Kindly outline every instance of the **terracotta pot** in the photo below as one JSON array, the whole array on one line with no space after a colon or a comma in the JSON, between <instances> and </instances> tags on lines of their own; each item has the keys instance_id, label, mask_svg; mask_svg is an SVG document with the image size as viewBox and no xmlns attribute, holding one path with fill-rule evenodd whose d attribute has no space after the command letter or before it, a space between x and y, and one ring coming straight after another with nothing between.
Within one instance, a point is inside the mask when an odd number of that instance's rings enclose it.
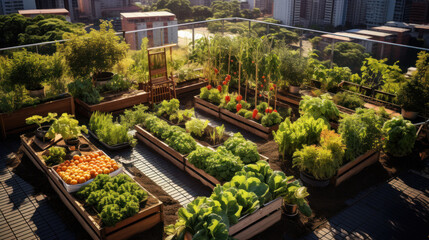
<instances>
[{"instance_id":1,"label":"terracotta pot","mask_svg":"<svg viewBox=\"0 0 429 240\"><path fill-rule=\"evenodd\" d=\"M32 97L44 97L45 95L45 89L43 86L41 89L31 90L27 90L29 91L29 95Z\"/></svg>"},{"instance_id":2,"label":"terracotta pot","mask_svg":"<svg viewBox=\"0 0 429 240\"><path fill-rule=\"evenodd\" d=\"M111 72L101 72L101 73L94 75L93 74L93 79L95 82L95 86L100 86L104 85L108 83L112 80L114 74Z\"/></svg>"},{"instance_id":3,"label":"terracotta pot","mask_svg":"<svg viewBox=\"0 0 429 240\"><path fill-rule=\"evenodd\" d=\"M314 177L304 172L300 172L300 179L303 181L304 185L308 186L317 187L325 187L329 185L330 181L330 179L319 180L314 178Z\"/></svg>"},{"instance_id":4,"label":"terracotta pot","mask_svg":"<svg viewBox=\"0 0 429 240\"><path fill-rule=\"evenodd\" d=\"M408 119L413 120L417 118L418 112L408 111L402 108L401 110L401 114L404 118Z\"/></svg>"},{"instance_id":5,"label":"terracotta pot","mask_svg":"<svg viewBox=\"0 0 429 240\"><path fill-rule=\"evenodd\" d=\"M45 136L48 131L50 127L51 126L42 126L38 128L37 128L35 132L35 136L39 139L43 141L43 142L51 140L46 137Z\"/></svg>"},{"instance_id":6,"label":"terracotta pot","mask_svg":"<svg viewBox=\"0 0 429 240\"><path fill-rule=\"evenodd\" d=\"M298 213L297 208L298 210L298 206L295 204L290 204L285 202L284 205L284 207L285 215L291 217L296 216Z\"/></svg>"},{"instance_id":7,"label":"terracotta pot","mask_svg":"<svg viewBox=\"0 0 429 240\"><path fill-rule=\"evenodd\" d=\"M299 86L295 86L291 85L289 87L289 92L293 94L299 94L299 90L300 90Z\"/></svg>"},{"instance_id":8,"label":"terracotta pot","mask_svg":"<svg viewBox=\"0 0 429 240\"><path fill-rule=\"evenodd\" d=\"M64 139L64 140L67 145L76 146L78 146L80 141L79 140L78 138L74 138L72 139L66 139L68 140Z\"/></svg>"}]
</instances>

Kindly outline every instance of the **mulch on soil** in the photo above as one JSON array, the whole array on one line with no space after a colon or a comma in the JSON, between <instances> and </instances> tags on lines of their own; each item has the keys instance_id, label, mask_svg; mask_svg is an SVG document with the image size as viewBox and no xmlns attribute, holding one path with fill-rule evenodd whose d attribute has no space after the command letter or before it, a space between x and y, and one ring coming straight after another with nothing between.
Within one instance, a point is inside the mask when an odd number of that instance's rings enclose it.
<instances>
[{"instance_id":1,"label":"mulch on soil","mask_svg":"<svg viewBox=\"0 0 429 240\"><path fill-rule=\"evenodd\" d=\"M13 169L13 172L29 183L34 187L34 195L45 195L48 199L50 204L63 221L76 235L77 239L91 239L91 238L75 218L71 217L71 213L51 187L46 177L42 172L35 168L34 164L28 159L25 154L19 152L15 155L18 157L11 156L7 166ZM134 176L136 181L141 184L144 188L159 199L163 204L163 222L151 229L132 237L132 239L140 239L157 240L165 237L163 227L176 222L177 218L177 210L183 206L179 202L175 200L160 187L148 177L134 167L128 167L127 170Z\"/></svg>"}]
</instances>

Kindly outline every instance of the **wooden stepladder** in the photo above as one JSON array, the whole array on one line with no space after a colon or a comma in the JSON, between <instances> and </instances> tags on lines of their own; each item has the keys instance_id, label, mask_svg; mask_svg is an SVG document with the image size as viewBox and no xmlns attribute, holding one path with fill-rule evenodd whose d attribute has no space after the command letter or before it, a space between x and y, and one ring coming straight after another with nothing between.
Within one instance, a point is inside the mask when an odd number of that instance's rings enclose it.
<instances>
[{"instance_id":1,"label":"wooden stepladder","mask_svg":"<svg viewBox=\"0 0 429 240\"><path fill-rule=\"evenodd\" d=\"M176 97L176 92L175 85L173 77L173 73L171 73L171 76L168 76L166 55L168 47L170 51L170 57L172 61L172 47L176 46L176 44L170 44L168 45L160 46L158 47L148 48L149 79L150 104L158 103L164 100L169 100Z\"/></svg>"}]
</instances>

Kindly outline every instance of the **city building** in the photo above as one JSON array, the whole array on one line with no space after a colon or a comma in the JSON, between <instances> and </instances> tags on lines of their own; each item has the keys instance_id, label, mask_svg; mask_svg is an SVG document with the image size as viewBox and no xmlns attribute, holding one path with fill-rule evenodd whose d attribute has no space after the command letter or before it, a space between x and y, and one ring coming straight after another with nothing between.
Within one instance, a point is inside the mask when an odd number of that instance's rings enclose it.
<instances>
[{"instance_id":1,"label":"city building","mask_svg":"<svg viewBox=\"0 0 429 240\"><path fill-rule=\"evenodd\" d=\"M361 26L366 24L366 14L367 0L352 0L354 1L349 1L347 7L346 25L351 26Z\"/></svg>"},{"instance_id":2,"label":"city building","mask_svg":"<svg viewBox=\"0 0 429 240\"><path fill-rule=\"evenodd\" d=\"M300 24L301 2L301 0L275 0L274 2L273 17L274 18L282 22L283 24L288 25L296 25Z\"/></svg>"},{"instance_id":3,"label":"city building","mask_svg":"<svg viewBox=\"0 0 429 240\"><path fill-rule=\"evenodd\" d=\"M301 25L307 27L313 25L331 25L335 27L337 26L344 25L346 21L347 5L348 0L276 0L274 3L273 17L287 25Z\"/></svg>"},{"instance_id":4,"label":"city building","mask_svg":"<svg viewBox=\"0 0 429 240\"><path fill-rule=\"evenodd\" d=\"M64 8L59 8L57 9L42 9L24 10L19 10L18 13L26 17L34 17L38 15L60 15L65 17L67 21L71 22L70 15L68 10Z\"/></svg>"},{"instance_id":5,"label":"city building","mask_svg":"<svg viewBox=\"0 0 429 240\"><path fill-rule=\"evenodd\" d=\"M350 29L352 30L347 30L346 32L352 33L360 35L369 36L374 40L388 42L394 42L395 39L393 35L394 34L382 32L370 30L354 29ZM380 59L385 58L389 58L391 53L391 45L384 44L378 43L373 43L372 52L374 57Z\"/></svg>"},{"instance_id":6,"label":"city building","mask_svg":"<svg viewBox=\"0 0 429 240\"><path fill-rule=\"evenodd\" d=\"M80 18L84 20L93 21L100 19L104 19L115 20L110 18L114 18L116 17L119 22L120 16L120 12L134 12L140 9L133 4L142 1L132 0L78 0L79 14Z\"/></svg>"},{"instance_id":7,"label":"city building","mask_svg":"<svg viewBox=\"0 0 429 240\"><path fill-rule=\"evenodd\" d=\"M121 13L122 31L130 31L143 29L147 29L165 26L173 25L177 25L177 20L175 14L164 11L158 12L141 12L125 13ZM125 37L126 41L130 46L131 49L135 50L140 49L141 44L143 38L147 37L149 41L148 45L151 47L164 45L167 44L178 43L178 27L171 27L167 28L147 31L143 31L135 33L126 34Z\"/></svg>"},{"instance_id":8,"label":"city building","mask_svg":"<svg viewBox=\"0 0 429 240\"><path fill-rule=\"evenodd\" d=\"M18 13L19 10L34 9L36 9L36 5L35 0L0 0L0 14L3 15L15 13Z\"/></svg>"},{"instance_id":9,"label":"city building","mask_svg":"<svg viewBox=\"0 0 429 240\"><path fill-rule=\"evenodd\" d=\"M408 23L424 24L428 24L429 22L429 1L427 0L413 0L411 4L408 13Z\"/></svg>"},{"instance_id":10,"label":"city building","mask_svg":"<svg viewBox=\"0 0 429 240\"><path fill-rule=\"evenodd\" d=\"M388 33L392 34L394 37L393 43L408 45L410 40L410 29L404 28L395 27L387 26L379 26L371 28L371 30ZM392 46L391 57L393 59L400 59L406 55L407 51L407 49L402 47Z\"/></svg>"},{"instance_id":11,"label":"city building","mask_svg":"<svg viewBox=\"0 0 429 240\"><path fill-rule=\"evenodd\" d=\"M365 52L370 53L372 54L374 49L373 48L373 43L365 40L367 40L373 39L372 38L371 36L363 35L356 34L348 32L336 32L335 35L331 34L327 34L321 35L322 40L319 42L318 49L322 50L327 46L333 42L331 41L338 42L350 42L357 43L365 47Z\"/></svg>"}]
</instances>

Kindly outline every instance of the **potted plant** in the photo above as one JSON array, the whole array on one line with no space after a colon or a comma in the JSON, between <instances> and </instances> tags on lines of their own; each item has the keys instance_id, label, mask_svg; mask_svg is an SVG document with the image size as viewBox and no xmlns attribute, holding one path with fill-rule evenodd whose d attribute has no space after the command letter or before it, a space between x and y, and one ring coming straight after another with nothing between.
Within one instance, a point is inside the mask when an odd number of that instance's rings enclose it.
<instances>
[{"instance_id":1,"label":"potted plant","mask_svg":"<svg viewBox=\"0 0 429 240\"><path fill-rule=\"evenodd\" d=\"M65 38L70 39L70 41L65 42L64 45L60 46L60 50L64 55L71 72L74 77L85 77L91 74L96 86L108 83L113 78L113 73L107 71L111 70L115 64L125 57L129 46L125 42L121 42L119 36L116 36L112 23L108 21L101 21L100 27L99 31L93 29L90 33L83 35L79 35L71 33L66 33Z\"/></svg>"},{"instance_id":2,"label":"potted plant","mask_svg":"<svg viewBox=\"0 0 429 240\"><path fill-rule=\"evenodd\" d=\"M284 83L281 84L284 86L288 86L290 93L299 94L300 86L307 77L307 67L308 63L306 58L300 57L298 52L287 49L283 49L279 54L280 59L281 63L280 66L280 70Z\"/></svg>"},{"instance_id":3,"label":"potted plant","mask_svg":"<svg viewBox=\"0 0 429 240\"><path fill-rule=\"evenodd\" d=\"M402 157L412 152L416 138L416 128L409 120L405 120L401 117L394 117L384 123L382 130L384 137L382 140L384 150L388 153L395 157Z\"/></svg>"},{"instance_id":4,"label":"potted plant","mask_svg":"<svg viewBox=\"0 0 429 240\"><path fill-rule=\"evenodd\" d=\"M327 130L322 130L320 141L320 146L312 145L306 145L300 150L296 151L293 155L293 166L298 168L301 172L300 177L303 182L310 186L319 187L325 187L329 185L330 179L336 175L343 162L343 158L345 150L345 146L341 137L341 136L333 131Z\"/></svg>"},{"instance_id":5,"label":"potted plant","mask_svg":"<svg viewBox=\"0 0 429 240\"><path fill-rule=\"evenodd\" d=\"M309 194L306 187L301 186L300 182L296 180L288 183L286 195L283 197L284 201L284 205L285 215L289 216L290 217L296 216L298 214L298 210L303 214L308 217L311 215L312 211L310 207L306 198Z\"/></svg>"},{"instance_id":6,"label":"potted plant","mask_svg":"<svg viewBox=\"0 0 429 240\"><path fill-rule=\"evenodd\" d=\"M30 125L32 124L36 124L39 126L38 127L35 132L35 136L39 139L45 142L46 139L45 136L48 131L50 127L50 125L42 125L42 124L51 122L52 121L56 119L57 113L47 113L49 114L45 117L43 117L39 115L33 115L32 117L26 118L26 123Z\"/></svg>"},{"instance_id":7,"label":"potted plant","mask_svg":"<svg viewBox=\"0 0 429 240\"><path fill-rule=\"evenodd\" d=\"M422 111L427 103L427 99L423 84L416 78L413 78L407 82L400 90L397 96L398 101L402 108L401 110L401 114L404 118L412 120L416 118L418 113Z\"/></svg>"},{"instance_id":8,"label":"potted plant","mask_svg":"<svg viewBox=\"0 0 429 240\"><path fill-rule=\"evenodd\" d=\"M88 133L87 127L85 125L79 126L79 121L73 118L75 116L64 113L57 119L56 119L49 129L46 135L46 136L50 138L54 138L56 134L60 134L64 140L67 145L70 145L75 146L79 145L79 141L78 137L81 136L81 131Z\"/></svg>"},{"instance_id":9,"label":"potted plant","mask_svg":"<svg viewBox=\"0 0 429 240\"><path fill-rule=\"evenodd\" d=\"M16 85L24 85L27 90L28 90L31 97L45 97L45 90L42 84L44 81L50 77L49 67L47 63L49 57L34 53L29 52L23 51L13 53L13 57L10 61L10 67L8 75L9 82Z\"/></svg>"}]
</instances>

